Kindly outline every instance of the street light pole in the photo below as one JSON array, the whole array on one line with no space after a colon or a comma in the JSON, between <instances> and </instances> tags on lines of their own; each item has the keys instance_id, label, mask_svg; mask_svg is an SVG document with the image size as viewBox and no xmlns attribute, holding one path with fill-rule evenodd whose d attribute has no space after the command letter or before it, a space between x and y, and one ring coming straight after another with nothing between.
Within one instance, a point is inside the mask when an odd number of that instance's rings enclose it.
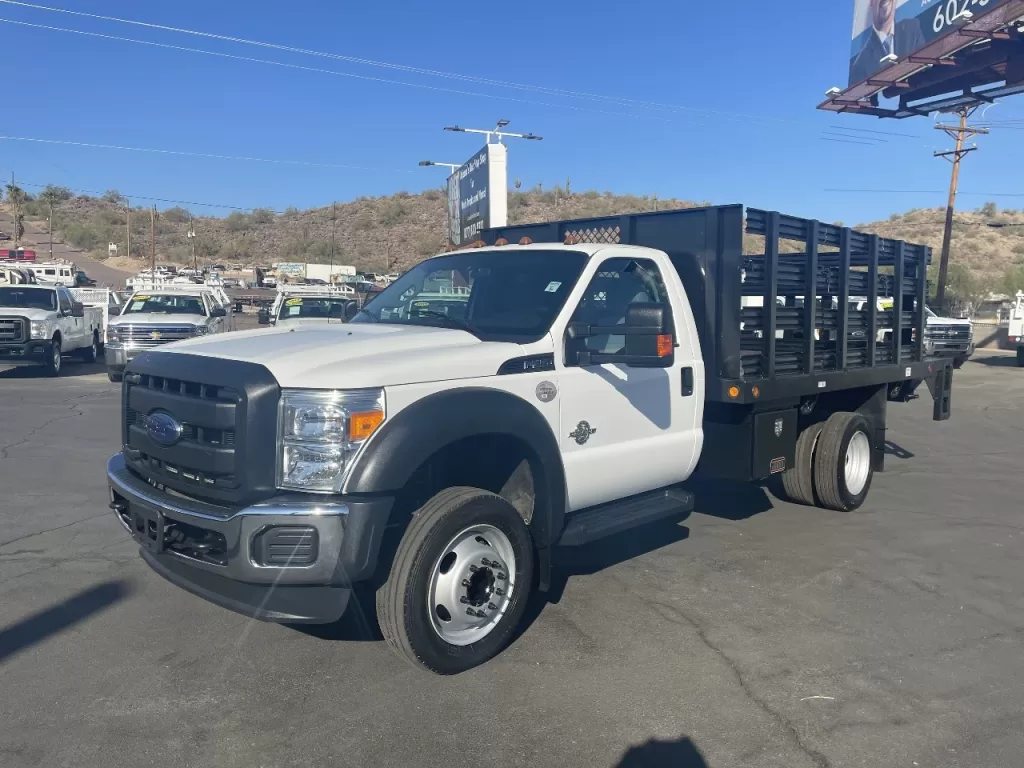
<instances>
[{"instance_id":1,"label":"street light pole","mask_svg":"<svg viewBox=\"0 0 1024 768\"><path fill-rule=\"evenodd\" d=\"M445 167L449 169L450 173L453 173L461 167L461 164L448 163L444 162L439 162L424 160L419 162L419 166L424 167L438 166L439 167Z\"/></svg>"},{"instance_id":2,"label":"street light pole","mask_svg":"<svg viewBox=\"0 0 1024 768\"><path fill-rule=\"evenodd\" d=\"M526 140L533 140L540 141L544 138L531 133L526 134L506 132L500 130L509 125L510 121L506 120L499 120L494 129L483 129L465 128L458 126L446 126L443 130L452 132L473 133L486 135L488 144L495 143L502 144L504 138L518 138Z\"/></svg>"}]
</instances>

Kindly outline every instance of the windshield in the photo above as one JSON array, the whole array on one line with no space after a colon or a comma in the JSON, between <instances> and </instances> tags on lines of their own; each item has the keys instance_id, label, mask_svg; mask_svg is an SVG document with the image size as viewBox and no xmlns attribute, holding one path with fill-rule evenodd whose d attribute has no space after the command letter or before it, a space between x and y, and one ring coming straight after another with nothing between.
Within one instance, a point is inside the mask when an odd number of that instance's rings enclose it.
<instances>
[{"instance_id":1,"label":"windshield","mask_svg":"<svg viewBox=\"0 0 1024 768\"><path fill-rule=\"evenodd\" d=\"M26 309L47 309L52 311L57 309L57 294L44 288L20 288L0 288L0 307L22 307Z\"/></svg>"},{"instance_id":2,"label":"windshield","mask_svg":"<svg viewBox=\"0 0 1024 768\"><path fill-rule=\"evenodd\" d=\"M509 248L509 250L466 251L439 257L420 263L374 297L352 321L462 328L482 339L527 343L541 338L548 330L570 293L586 263L587 255L581 252Z\"/></svg>"},{"instance_id":3,"label":"windshield","mask_svg":"<svg viewBox=\"0 0 1024 768\"><path fill-rule=\"evenodd\" d=\"M333 318L340 319L344 317L344 306L352 299L319 297L287 297L283 301L278 314L279 319Z\"/></svg>"},{"instance_id":4,"label":"windshield","mask_svg":"<svg viewBox=\"0 0 1024 768\"><path fill-rule=\"evenodd\" d=\"M140 294L132 297L122 314L139 313L192 314L205 316L206 312L201 298L196 296L178 295L166 295Z\"/></svg>"}]
</instances>

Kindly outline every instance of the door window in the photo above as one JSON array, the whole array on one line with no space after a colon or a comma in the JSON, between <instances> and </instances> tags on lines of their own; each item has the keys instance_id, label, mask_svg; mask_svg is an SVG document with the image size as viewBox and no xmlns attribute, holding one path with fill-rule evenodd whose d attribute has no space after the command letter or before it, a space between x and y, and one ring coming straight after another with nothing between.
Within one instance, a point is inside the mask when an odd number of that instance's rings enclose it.
<instances>
[{"instance_id":1,"label":"door window","mask_svg":"<svg viewBox=\"0 0 1024 768\"><path fill-rule=\"evenodd\" d=\"M668 303L667 294L661 274L654 262L648 259L612 258L602 263L587 288L570 322L599 326L625 325L628 306L637 303ZM569 340L567 344L580 344L579 351L585 350L596 353L613 354L624 352L625 335L605 334L578 340ZM575 359L575 355L569 355L566 359Z\"/></svg>"},{"instance_id":2,"label":"door window","mask_svg":"<svg viewBox=\"0 0 1024 768\"><path fill-rule=\"evenodd\" d=\"M60 311L70 313L72 309L72 300L70 296L66 291L58 289L57 294Z\"/></svg>"}]
</instances>

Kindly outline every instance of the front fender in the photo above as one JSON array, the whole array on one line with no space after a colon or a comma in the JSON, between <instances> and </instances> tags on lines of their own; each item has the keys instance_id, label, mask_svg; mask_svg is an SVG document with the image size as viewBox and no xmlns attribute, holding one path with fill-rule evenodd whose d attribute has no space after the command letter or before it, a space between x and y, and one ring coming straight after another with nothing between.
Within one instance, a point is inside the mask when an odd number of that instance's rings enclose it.
<instances>
[{"instance_id":1,"label":"front fender","mask_svg":"<svg viewBox=\"0 0 1024 768\"><path fill-rule=\"evenodd\" d=\"M437 452L460 440L478 435L495 434L508 435L522 441L533 454L531 465L538 492L531 527L536 545L545 549L557 541L564 523L566 491L564 470L556 438L545 419L533 405L510 393L481 387L468 387L440 392L426 397L400 411L393 419L388 419L354 464L343 489L343 494L392 494L402 489L420 466Z\"/></svg>"}]
</instances>

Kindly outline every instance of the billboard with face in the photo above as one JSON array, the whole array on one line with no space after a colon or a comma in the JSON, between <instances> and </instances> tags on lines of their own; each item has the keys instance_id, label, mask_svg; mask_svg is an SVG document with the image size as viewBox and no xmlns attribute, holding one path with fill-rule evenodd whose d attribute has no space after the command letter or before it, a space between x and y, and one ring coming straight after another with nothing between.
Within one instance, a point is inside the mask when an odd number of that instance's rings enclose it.
<instances>
[{"instance_id":1,"label":"billboard with face","mask_svg":"<svg viewBox=\"0 0 1024 768\"><path fill-rule=\"evenodd\" d=\"M881 72L897 59L903 59L967 23L963 15L967 10L976 18L1009 0L855 0L854 22L850 66L849 84L853 85L876 75Z\"/></svg>"}]
</instances>

